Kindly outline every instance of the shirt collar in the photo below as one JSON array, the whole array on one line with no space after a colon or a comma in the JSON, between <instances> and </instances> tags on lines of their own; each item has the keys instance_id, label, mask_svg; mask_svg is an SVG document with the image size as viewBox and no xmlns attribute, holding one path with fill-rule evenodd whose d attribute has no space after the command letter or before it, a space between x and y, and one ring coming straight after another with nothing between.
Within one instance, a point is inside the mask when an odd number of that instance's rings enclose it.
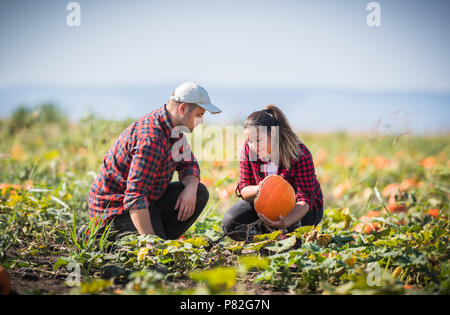
<instances>
[{"instance_id":1,"label":"shirt collar","mask_svg":"<svg viewBox=\"0 0 450 315\"><path fill-rule=\"evenodd\" d=\"M166 104L164 104L159 110L159 120L162 127L166 136L169 138L171 137L171 133L173 128L173 123L169 116L169 115L166 108Z\"/></svg>"},{"instance_id":2,"label":"shirt collar","mask_svg":"<svg viewBox=\"0 0 450 315\"><path fill-rule=\"evenodd\" d=\"M177 138L172 138L172 131L174 128L174 126L166 107L167 104L165 104L160 108L159 113L159 120L166 136L170 139L172 143L176 142L177 141L181 138L181 136Z\"/></svg>"}]
</instances>

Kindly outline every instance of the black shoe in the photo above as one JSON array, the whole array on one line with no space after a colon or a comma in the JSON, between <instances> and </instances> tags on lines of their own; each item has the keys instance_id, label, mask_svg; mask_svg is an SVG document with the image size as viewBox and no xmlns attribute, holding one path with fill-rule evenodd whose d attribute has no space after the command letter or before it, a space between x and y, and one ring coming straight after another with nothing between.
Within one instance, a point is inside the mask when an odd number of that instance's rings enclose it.
<instances>
[{"instance_id":1,"label":"black shoe","mask_svg":"<svg viewBox=\"0 0 450 315\"><path fill-rule=\"evenodd\" d=\"M254 236L261 234L257 230L253 225L249 230L248 230L246 238L245 243L250 244L248 243L253 243Z\"/></svg>"},{"instance_id":2,"label":"black shoe","mask_svg":"<svg viewBox=\"0 0 450 315\"><path fill-rule=\"evenodd\" d=\"M260 248L262 249L259 249L259 254L262 256L270 256L274 254L276 254L276 252L272 253L268 250L264 248Z\"/></svg>"}]
</instances>

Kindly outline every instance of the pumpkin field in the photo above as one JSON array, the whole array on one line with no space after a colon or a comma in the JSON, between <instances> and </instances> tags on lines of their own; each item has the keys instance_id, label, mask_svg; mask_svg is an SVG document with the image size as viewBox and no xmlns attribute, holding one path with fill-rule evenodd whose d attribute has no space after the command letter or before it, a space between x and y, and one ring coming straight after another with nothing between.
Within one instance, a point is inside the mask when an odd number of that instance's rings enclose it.
<instances>
[{"instance_id":1,"label":"pumpkin field","mask_svg":"<svg viewBox=\"0 0 450 315\"><path fill-rule=\"evenodd\" d=\"M210 196L207 206L195 224L179 240L164 240L154 236L129 235L117 239L111 238L107 229L101 236L94 227L89 238L77 236L77 229L84 224L89 224L87 203L88 191L101 165L105 153L117 137L133 120L107 121L90 115L74 123L51 103L35 109L18 108L10 118L0 119L0 294L184 294L188 295L221 294L450 294L449 198L450 194L450 134L423 136L407 133L388 134L375 130L369 134L332 133L328 134L306 134L297 126L300 138L312 152L318 178L324 195L324 218L318 226L299 228L290 234L279 230L254 237L253 242L236 242L222 235L221 219L229 207L240 199L234 194L238 178L239 161L199 161L202 182L207 186ZM226 140L223 146L235 146L234 142ZM302 241L301 247L294 249L297 239Z\"/></svg>"}]
</instances>

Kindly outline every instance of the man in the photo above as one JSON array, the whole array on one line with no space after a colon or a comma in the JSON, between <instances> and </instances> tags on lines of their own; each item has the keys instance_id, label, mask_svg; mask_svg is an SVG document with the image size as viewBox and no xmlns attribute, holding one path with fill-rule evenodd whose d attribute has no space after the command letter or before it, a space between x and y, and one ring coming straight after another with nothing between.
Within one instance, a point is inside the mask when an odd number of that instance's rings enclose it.
<instances>
[{"instance_id":1,"label":"man","mask_svg":"<svg viewBox=\"0 0 450 315\"><path fill-rule=\"evenodd\" d=\"M194 223L206 205L209 195L205 186L200 183L200 169L186 141L180 148L177 142L185 140L179 130L191 132L201 120L206 110L214 114L221 113L220 109L213 105L206 90L194 82L187 82L176 88L167 104L146 115L126 128L106 154L101 169L90 190L89 197L89 215L91 219L100 220L103 227L113 218L112 229L120 234L137 233L144 235L156 235L164 239L177 239ZM179 182L171 182L174 171L178 172ZM180 154L184 157L181 161Z\"/></svg>"}]
</instances>

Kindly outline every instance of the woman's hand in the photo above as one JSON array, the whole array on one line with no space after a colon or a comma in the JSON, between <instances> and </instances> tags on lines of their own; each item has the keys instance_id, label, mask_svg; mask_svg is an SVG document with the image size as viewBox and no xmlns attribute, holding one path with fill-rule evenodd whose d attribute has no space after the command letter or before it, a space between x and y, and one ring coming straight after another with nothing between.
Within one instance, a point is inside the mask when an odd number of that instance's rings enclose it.
<instances>
[{"instance_id":1,"label":"woman's hand","mask_svg":"<svg viewBox=\"0 0 450 315\"><path fill-rule=\"evenodd\" d=\"M279 219L280 220L274 221L269 219L262 214L258 213L258 216L261 221L267 226L269 227L281 229L283 230L287 228L286 224L283 217L280 214Z\"/></svg>"},{"instance_id":2,"label":"woman's hand","mask_svg":"<svg viewBox=\"0 0 450 315\"><path fill-rule=\"evenodd\" d=\"M279 216L279 220L275 221L269 219L262 214L258 213L258 216L265 225L274 228L282 229L286 229L292 225L296 223L304 217L309 210L309 206L307 203L300 201L294 207L286 217Z\"/></svg>"}]
</instances>

